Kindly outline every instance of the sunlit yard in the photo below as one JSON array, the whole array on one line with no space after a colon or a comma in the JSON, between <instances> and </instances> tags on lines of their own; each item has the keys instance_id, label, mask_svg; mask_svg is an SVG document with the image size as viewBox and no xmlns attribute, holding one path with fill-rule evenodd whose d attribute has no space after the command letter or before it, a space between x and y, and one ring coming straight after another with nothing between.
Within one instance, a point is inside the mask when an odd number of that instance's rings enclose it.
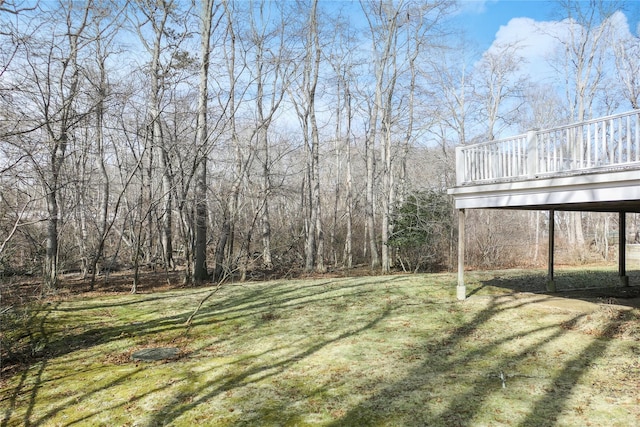
<instances>
[{"instance_id":1,"label":"sunlit yard","mask_svg":"<svg viewBox=\"0 0 640 427\"><path fill-rule=\"evenodd\" d=\"M487 273L469 274L469 300L456 302L454 274L416 275L279 281L223 285L202 307L189 328L184 323L210 288L188 289L146 294L76 298L46 303L29 323L29 335L22 340L34 357L28 369L3 376L0 403L2 425L131 425L298 426L309 425L350 426L563 425L638 425L640 421L640 311L603 301L599 304L569 304L561 298L514 292L491 284L507 282L512 271L497 278ZM131 353L150 347L176 347L181 351L177 359L158 362L132 361ZM21 331L3 329L4 339Z\"/></svg>"}]
</instances>

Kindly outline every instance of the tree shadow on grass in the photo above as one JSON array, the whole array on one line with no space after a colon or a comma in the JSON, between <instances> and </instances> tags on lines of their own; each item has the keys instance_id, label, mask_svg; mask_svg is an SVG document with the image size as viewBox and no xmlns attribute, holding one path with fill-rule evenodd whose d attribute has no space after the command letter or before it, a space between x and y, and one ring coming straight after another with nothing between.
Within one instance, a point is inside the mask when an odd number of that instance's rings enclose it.
<instances>
[{"instance_id":1,"label":"tree shadow on grass","mask_svg":"<svg viewBox=\"0 0 640 427\"><path fill-rule=\"evenodd\" d=\"M526 306L530 302L520 302L515 305L497 297L483 310L466 323L455 330L440 343L424 343L421 353L426 357L423 362L409 371L403 378L386 386L351 410L330 426L367 426L390 425L415 426L457 426L482 425L495 423L513 425L534 426L554 425L555 419L563 410L577 382L584 374L592 363L603 356L608 346L608 340L595 340L571 360L566 361L556 376L548 378L534 378L535 382L544 381L548 383L543 394L536 398L532 395L530 401L518 402L518 410L504 406L501 413L483 414L485 404L494 396L501 396L508 401L510 388L519 382L525 382L534 377L517 373L519 365L546 346L559 340L567 332L555 325L531 329L527 333L532 336L542 335L514 353L496 357L495 350L498 346L523 338L522 332L515 332L498 339L492 339L469 350L462 350L466 342L470 341L483 325L493 321L504 310L517 310ZM577 322L584 314L573 316L572 321ZM445 385L459 391L452 391L438 387ZM517 424L516 418L523 419Z\"/></svg>"},{"instance_id":2,"label":"tree shadow on grass","mask_svg":"<svg viewBox=\"0 0 640 427\"><path fill-rule=\"evenodd\" d=\"M230 392L239 387L245 387L253 383L257 383L266 379L280 374L296 363L339 341L355 336L373 328L392 312L392 307L387 307L384 311L363 326L345 332L331 339L319 340L307 348L294 354L271 363L255 365L237 374L226 375L213 382L208 382L188 393L195 398L191 399L184 395L180 396L180 400L185 400L189 403L183 403L167 406L160 411L154 414L147 424L151 426L160 425L166 425L188 411L226 392ZM286 422L285 417L295 417L295 414L285 415L284 406L269 409L271 416L276 413L281 423ZM248 419L242 422L250 426L253 422L259 423L265 421L263 416L259 415L252 420Z\"/></svg>"},{"instance_id":3,"label":"tree shadow on grass","mask_svg":"<svg viewBox=\"0 0 640 427\"><path fill-rule=\"evenodd\" d=\"M518 367L548 345L557 344L567 331L554 324L504 332L490 339L476 341L476 336L506 311L526 308L530 301L500 295L493 298L469 320L435 340L427 336L421 336L416 353L421 355L421 361L411 364L401 379L383 384L372 384L374 390L361 402L350 407L345 414L336 416L335 426L400 425L472 425L493 397L534 380L521 372ZM163 391L162 408L143 421L145 425L168 425L197 407L220 402L227 393L251 393L244 387L264 387L264 380L278 378L267 385L275 388L296 364L341 341L363 340L366 332L380 327L382 322L400 312L399 299L370 311L350 324L337 324L344 297L352 301L367 300L371 282L366 281L314 282L297 287L246 286L241 292L221 295L203 308L191 328L210 327L216 323L241 321L249 331L272 314L282 311L295 318L296 309L310 305L335 305L336 320L328 321L328 327L341 326L336 331L289 341L282 346L267 341L268 349L225 362L229 369L216 373L215 378L191 385L188 372L133 397L132 402ZM15 403L18 393L29 395L29 407L23 420L26 425L50 422L70 403L84 402L97 393L131 380L138 371L132 368L99 387L91 387L40 412L35 410L38 392L43 386L43 373L50 359L74 351L73 342L81 349L118 340L123 332L134 333L139 338L169 331L184 335L184 321L192 311L183 311L177 314L144 321L136 325L117 323L51 339L47 344L49 353L35 367L41 372L29 376L30 384L25 385L26 376L11 398ZM588 370L590 364L602 357L608 346L608 340L596 340L567 361L559 360L563 365L553 376L534 379L547 387L531 395L518 415L520 425L543 425L564 410L576 383ZM304 423L309 408L299 407L293 399L271 400L259 397L253 410L236 419L235 425L276 425ZM316 399L325 409L329 404L328 391L336 386L331 378L323 383L312 384L301 399ZM85 415L74 423L92 423L103 412L119 409L126 403L116 403ZM510 352L496 353L496 348L516 341L525 337L527 343ZM508 408L496 415L495 422L515 425ZM464 312L467 303L446 303L449 313ZM15 421L9 410L5 415L2 426ZM228 332L215 340L231 339ZM174 387L175 381L189 387ZM574 315L572 319L576 323L582 315ZM375 298L383 298L385 293L377 293ZM388 283L393 283L398 278L389 278ZM502 390L503 379L508 387ZM100 335L92 341L91 334ZM198 343L202 348L208 343Z\"/></svg>"},{"instance_id":4,"label":"tree shadow on grass","mask_svg":"<svg viewBox=\"0 0 640 427\"><path fill-rule=\"evenodd\" d=\"M627 273L630 279L631 286L621 286L619 277L616 271L608 271L599 269L579 268L572 268L556 272L555 279L557 291L549 293L546 288L547 277L545 272L539 271L517 274L507 272L503 274L497 273L490 278L479 280L479 285L469 292L469 296L479 294L488 287L507 289L513 292L526 292L551 295L558 297L584 300L590 302L601 302L612 303L634 307L640 307L640 286L638 285L640 272L634 270Z\"/></svg>"},{"instance_id":5,"label":"tree shadow on grass","mask_svg":"<svg viewBox=\"0 0 640 427\"><path fill-rule=\"evenodd\" d=\"M191 313L189 309L180 313L132 323L114 322L105 322L69 332L56 330L55 325L49 324L47 319L57 311L72 313L78 317L91 310L122 306L117 303L102 303L72 308L62 307L57 303L42 306L32 325L38 331L32 331L29 335L37 335L38 348L36 353L28 355L27 363L22 365L23 371L17 384L4 399L6 403L0 427L7 425L12 421L17 402L28 396L23 423L29 425L46 422L65 408L65 402L61 402L43 414L34 414L38 395L44 383L43 374L50 366L51 360L74 352L113 342L125 337L135 337L138 341L159 334L173 333L177 336L188 336L184 323ZM266 288L262 286L251 285L240 294L221 297L202 309L190 327L210 326L212 322L238 320L270 313L275 309L294 309L313 301L329 302L335 297L332 282L314 282L298 288L284 287ZM360 332L356 330L327 341L319 341L306 350L268 366L253 368L240 375L223 378L213 394L238 386L252 376L271 370L280 371L300 359L335 341ZM134 370L117 378L100 388L87 387L87 391L74 395L74 404L81 402L98 392L128 380L138 371ZM351 297L355 298L366 293L360 289L369 285L368 280L347 284L343 283L339 286L340 292L349 291ZM137 304L161 301L171 296L159 295L145 295L140 298L124 303L133 307ZM162 417L175 417L194 405L186 407L169 407ZM52 377L46 381L60 381L64 377ZM154 393L168 387L167 385L147 393ZM29 366L36 368L37 372L29 371ZM389 281L397 280L391 277Z\"/></svg>"}]
</instances>

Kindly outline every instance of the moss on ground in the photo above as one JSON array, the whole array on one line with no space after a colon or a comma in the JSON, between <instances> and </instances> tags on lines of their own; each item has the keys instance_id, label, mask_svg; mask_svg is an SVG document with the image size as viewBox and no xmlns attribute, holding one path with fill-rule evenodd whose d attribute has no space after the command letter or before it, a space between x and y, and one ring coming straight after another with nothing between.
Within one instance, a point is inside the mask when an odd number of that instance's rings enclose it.
<instances>
[{"instance_id":1,"label":"moss on ground","mask_svg":"<svg viewBox=\"0 0 640 427\"><path fill-rule=\"evenodd\" d=\"M513 289L523 285L522 272L469 274L469 300L455 302L455 275L446 274L279 281L225 285L205 303L189 328L184 323L208 289L191 289L150 294L68 299L39 306L21 327L30 333L34 354L26 368L1 380L0 418L2 425L167 425L266 426L467 425L601 425L635 425L640 418L638 379L640 375L638 309L623 309L605 304L592 314L544 306L522 294L514 298ZM182 352L177 360L150 363L131 361L131 353L144 347L177 346Z\"/></svg>"}]
</instances>

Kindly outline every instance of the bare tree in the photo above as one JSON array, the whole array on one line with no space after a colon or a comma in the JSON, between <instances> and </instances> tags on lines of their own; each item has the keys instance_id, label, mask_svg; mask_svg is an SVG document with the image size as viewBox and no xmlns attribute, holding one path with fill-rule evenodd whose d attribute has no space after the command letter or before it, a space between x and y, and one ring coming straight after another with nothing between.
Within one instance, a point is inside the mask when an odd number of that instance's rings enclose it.
<instances>
[{"instance_id":1,"label":"bare tree","mask_svg":"<svg viewBox=\"0 0 640 427\"><path fill-rule=\"evenodd\" d=\"M524 104L523 90L527 85L525 77L517 75L524 63L524 59L518 55L519 44L512 44L495 46L484 54L477 67L478 71L476 76L478 80L476 95L476 102L480 102L482 116L486 125L485 140L494 140L501 130L514 124Z\"/></svg>"},{"instance_id":2,"label":"bare tree","mask_svg":"<svg viewBox=\"0 0 640 427\"><path fill-rule=\"evenodd\" d=\"M62 173L69 145L74 136L74 128L93 110L94 104L83 95L82 56L90 40L86 35L92 7L91 1L80 6L70 2L59 2L56 6L40 12L37 30L33 30L20 46L20 62L13 62L11 71L14 84L12 97L14 102L16 118L14 127L7 135L17 149L29 158L42 186L46 201L46 235L44 269L44 291L54 290L57 286L59 270L60 202L61 192L64 186Z\"/></svg>"},{"instance_id":3,"label":"bare tree","mask_svg":"<svg viewBox=\"0 0 640 427\"><path fill-rule=\"evenodd\" d=\"M614 50L617 75L621 86L621 90L624 97L629 103L632 109L636 109L640 108L640 63L637 58L640 57L640 38L629 34L629 37L621 40L614 44Z\"/></svg>"},{"instance_id":4,"label":"bare tree","mask_svg":"<svg viewBox=\"0 0 640 427\"><path fill-rule=\"evenodd\" d=\"M406 1L392 2L383 0L372 3L361 2L363 11L367 19L372 45L371 49L374 60L373 104L369 110L368 129L366 139L367 161L367 224L369 231L372 267L378 263L373 220L375 152L376 141L379 141L380 170L381 238L381 266L383 272L388 272L393 264L388 242L390 233L390 221L396 201L398 167L402 171L403 159L414 135L413 108L416 101L414 94L418 91L416 61L421 52L428 47L427 36L441 22L441 18L451 4L445 1L429 3ZM403 137L396 137L400 122L403 117L404 133ZM400 150L400 160L394 159ZM401 174L402 180L406 181L406 177Z\"/></svg>"},{"instance_id":5,"label":"bare tree","mask_svg":"<svg viewBox=\"0 0 640 427\"><path fill-rule=\"evenodd\" d=\"M290 89L290 95L295 108L301 126L305 149L306 163L303 190L303 204L306 208L305 213L305 258L304 267L305 271L324 271L324 238L321 213L319 157L320 139L316 114L317 89L321 57L321 51L318 21L318 0L312 0L309 10L304 12L305 21L304 25L305 33L302 73L298 88Z\"/></svg>"},{"instance_id":6,"label":"bare tree","mask_svg":"<svg viewBox=\"0 0 640 427\"><path fill-rule=\"evenodd\" d=\"M356 79L354 75L357 65L355 51L355 32L343 16L339 16L334 19L334 38L332 42L333 48L328 54L328 60L335 76L335 127L334 146L335 164L333 212L332 225L330 236L332 257L335 265L339 264L339 236L342 225L340 220L344 217L344 244L342 250L342 265L351 269L353 262L353 186L352 167L353 111L352 88ZM341 202L344 206L344 213L340 212Z\"/></svg>"},{"instance_id":7,"label":"bare tree","mask_svg":"<svg viewBox=\"0 0 640 427\"><path fill-rule=\"evenodd\" d=\"M368 128L365 142L367 177L366 204L366 220L372 269L380 265L377 248L374 215L374 204L375 148L378 137L378 123L382 121L382 144L380 148L382 167L383 186L382 203L383 207L382 232L382 271L388 271L390 267L389 255L387 243L388 238L389 202L391 187L391 132L392 104L397 74L396 49L398 36L397 32L400 14L404 1L400 1L397 5L390 2L380 1L372 4L360 2L368 22L374 56L374 67L375 83L373 103L369 108Z\"/></svg>"},{"instance_id":8,"label":"bare tree","mask_svg":"<svg viewBox=\"0 0 640 427\"><path fill-rule=\"evenodd\" d=\"M206 280L209 276L206 263L207 229L207 173L208 137L207 114L209 92L208 87L210 48L210 42L212 30L213 10L214 0L202 0L200 16L200 63L196 139L196 151L199 155L198 170L196 180L196 205L194 261L193 276L194 280Z\"/></svg>"},{"instance_id":9,"label":"bare tree","mask_svg":"<svg viewBox=\"0 0 640 427\"><path fill-rule=\"evenodd\" d=\"M159 218L160 226L162 261L166 268L174 268L172 236L173 232L173 188L174 184L170 153L170 149L163 134L163 97L171 81L171 73L177 68L185 66L190 60L187 53L181 50L181 45L185 38L189 36L189 31L185 28L175 29L171 24L176 23L185 27L188 23L184 14L179 10L180 4L172 0L161 0L157 2L149 0L139 0L139 6L138 10L145 20L136 22L140 41L151 57L151 61L148 70L150 80L148 100L148 130L152 147L158 158L161 177L162 207ZM147 24L151 27L151 41L147 41L147 36L143 29Z\"/></svg>"},{"instance_id":10,"label":"bare tree","mask_svg":"<svg viewBox=\"0 0 640 427\"><path fill-rule=\"evenodd\" d=\"M280 6L261 0L249 9L249 32L250 50L253 54L253 58L245 58L246 63L252 77L251 82L256 85L255 104L255 128L251 133L255 136L262 168L261 175L261 197L260 206L262 210L260 217L262 248L262 265L269 270L273 267L271 240L270 202L273 185L271 176L270 131L274 116L278 111L286 92L291 65L291 60L286 56L287 42L285 30L287 17L286 12L286 6Z\"/></svg>"}]
</instances>

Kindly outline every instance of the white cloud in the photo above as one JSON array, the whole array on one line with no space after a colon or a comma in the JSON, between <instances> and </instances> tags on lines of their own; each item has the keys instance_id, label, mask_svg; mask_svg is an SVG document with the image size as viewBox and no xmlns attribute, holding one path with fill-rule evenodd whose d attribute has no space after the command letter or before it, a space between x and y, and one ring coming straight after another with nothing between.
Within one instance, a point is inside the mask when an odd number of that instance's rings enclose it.
<instances>
[{"instance_id":1,"label":"white cloud","mask_svg":"<svg viewBox=\"0 0 640 427\"><path fill-rule=\"evenodd\" d=\"M529 18L512 18L506 26L501 26L497 33L489 51L502 50L504 46L518 44L518 54L523 60L522 74L527 74L539 81L551 78L553 71L548 64L549 57L557 50L560 45L559 39L563 38L568 32L568 21L547 21L539 22Z\"/></svg>"},{"instance_id":2,"label":"white cloud","mask_svg":"<svg viewBox=\"0 0 640 427\"><path fill-rule=\"evenodd\" d=\"M532 82L545 84L562 91L564 79L562 68L562 57L564 53L562 41L569 40L572 29L576 35L579 29L575 21L566 19L562 21L536 21L530 18L513 18L505 25L501 26L487 52L498 53L505 51L505 47L517 45L516 55L521 58L521 67L516 77L529 76ZM607 48L603 60L602 69L606 74L602 84L614 84L617 78L616 73L614 53L616 49L634 38L628 19L622 12L617 12L602 25L607 25L607 31L599 42L606 43ZM592 28L592 37L599 33L600 28Z\"/></svg>"},{"instance_id":3,"label":"white cloud","mask_svg":"<svg viewBox=\"0 0 640 427\"><path fill-rule=\"evenodd\" d=\"M506 26L501 26L497 33L489 51L499 49L504 46L516 43L519 45L518 53L523 58L523 62L527 64L527 71L534 80L538 81L557 78L549 62L552 57L558 54L558 50L561 46L561 40L567 40L570 34L570 27L576 23L567 19L560 21L536 21L530 18L512 18ZM607 42L613 47L621 41L633 38L628 20L625 14L621 12L615 12L604 25L609 24L610 33Z\"/></svg>"}]
</instances>

